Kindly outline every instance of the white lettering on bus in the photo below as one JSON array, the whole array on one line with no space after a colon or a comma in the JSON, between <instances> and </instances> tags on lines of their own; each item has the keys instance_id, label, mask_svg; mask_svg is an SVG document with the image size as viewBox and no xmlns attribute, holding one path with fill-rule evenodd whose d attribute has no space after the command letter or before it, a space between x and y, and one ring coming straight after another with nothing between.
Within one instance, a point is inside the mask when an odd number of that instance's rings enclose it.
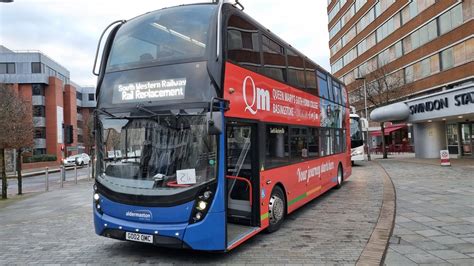
<instances>
[{"instance_id":1,"label":"white lettering on bus","mask_svg":"<svg viewBox=\"0 0 474 266\"><path fill-rule=\"evenodd\" d=\"M252 77L248 76L244 79L242 88L243 94L243 98L246 106L245 111L249 111L251 114L255 115L259 110L270 111L270 93L268 90L256 87ZM250 81L251 89L251 101L250 103L247 94L247 82Z\"/></svg>"}]
</instances>

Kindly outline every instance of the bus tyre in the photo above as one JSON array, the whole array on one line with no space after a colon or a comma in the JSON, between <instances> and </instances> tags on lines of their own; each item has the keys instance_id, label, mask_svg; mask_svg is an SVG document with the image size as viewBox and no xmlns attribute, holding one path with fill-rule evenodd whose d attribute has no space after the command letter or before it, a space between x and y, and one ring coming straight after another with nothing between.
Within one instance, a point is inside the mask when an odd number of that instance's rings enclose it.
<instances>
[{"instance_id":1,"label":"bus tyre","mask_svg":"<svg viewBox=\"0 0 474 266\"><path fill-rule=\"evenodd\" d=\"M343 169L341 164L339 164L337 174L337 183L335 187L337 189L341 188L344 180L343 179Z\"/></svg>"},{"instance_id":2,"label":"bus tyre","mask_svg":"<svg viewBox=\"0 0 474 266\"><path fill-rule=\"evenodd\" d=\"M270 233L277 231L280 227L283 222L286 212L286 203L285 196L283 190L279 186L275 186L271 194L269 205L269 226L266 231Z\"/></svg>"}]
</instances>

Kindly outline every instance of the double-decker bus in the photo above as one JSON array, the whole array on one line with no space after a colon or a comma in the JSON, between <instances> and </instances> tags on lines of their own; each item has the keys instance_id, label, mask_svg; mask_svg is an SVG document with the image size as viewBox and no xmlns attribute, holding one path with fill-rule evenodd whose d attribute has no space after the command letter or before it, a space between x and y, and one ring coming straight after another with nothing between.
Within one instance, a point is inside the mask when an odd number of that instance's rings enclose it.
<instances>
[{"instance_id":1,"label":"double-decker bus","mask_svg":"<svg viewBox=\"0 0 474 266\"><path fill-rule=\"evenodd\" d=\"M357 161L365 161L365 147L363 133L364 121L367 121L364 119L359 117L359 115L350 113L350 128L351 150L351 156L352 166Z\"/></svg>"},{"instance_id":2,"label":"double-decker bus","mask_svg":"<svg viewBox=\"0 0 474 266\"><path fill-rule=\"evenodd\" d=\"M229 251L263 230L270 232L278 230L287 215L332 188L339 188L351 174L349 114L346 91L341 82L243 12L238 6L225 2L177 6L147 13L126 22L120 21L112 27L104 45L98 76L98 101L95 116L97 171L94 187L93 206L95 230L98 235L123 240L137 241L162 246L212 251Z\"/></svg>"}]
</instances>

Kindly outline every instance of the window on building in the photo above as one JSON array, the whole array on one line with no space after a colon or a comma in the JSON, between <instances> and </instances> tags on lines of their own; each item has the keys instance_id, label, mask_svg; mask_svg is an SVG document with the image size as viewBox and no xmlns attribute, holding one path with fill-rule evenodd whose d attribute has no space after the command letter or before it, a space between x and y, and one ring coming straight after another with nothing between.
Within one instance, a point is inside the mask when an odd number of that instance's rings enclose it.
<instances>
[{"instance_id":1,"label":"window on building","mask_svg":"<svg viewBox=\"0 0 474 266\"><path fill-rule=\"evenodd\" d=\"M441 60L442 70L446 70L452 68L454 65L454 59L453 52L453 48L451 47L441 52Z\"/></svg>"},{"instance_id":2,"label":"window on building","mask_svg":"<svg viewBox=\"0 0 474 266\"><path fill-rule=\"evenodd\" d=\"M235 15L229 18L227 36L228 58L234 62L253 71L257 71L261 64L260 55L260 47L258 35L258 28L251 23L239 16Z\"/></svg>"},{"instance_id":3,"label":"window on building","mask_svg":"<svg viewBox=\"0 0 474 266\"><path fill-rule=\"evenodd\" d=\"M340 8L340 4L338 0L331 10L328 15L328 21L331 22L335 15L339 12Z\"/></svg>"},{"instance_id":4,"label":"window on building","mask_svg":"<svg viewBox=\"0 0 474 266\"><path fill-rule=\"evenodd\" d=\"M288 70L288 83L292 86L298 88L305 88L305 81L304 62L303 58L294 51L291 49L287 49Z\"/></svg>"},{"instance_id":5,"label":"window on building","mask_svg":"<svg viewBox=\"0 0 474 266\"><path fill-rule=\"evenodd\" d=\"M437 38L437 25L436 20L433 20L426 25L414 32L403 40L404 48L404 53L408 53L429 42L436 38Z\"/></svg>"},{"instance_id":6,"label":"window on building","mask_svg":"<svg viewBox=\"0 0 474 266\"><path fill-rule=\"evenodd\" d=\"M343 35L342 40L342 45L345 45L353 39L356 35L356 27L351 27L351 28L347 33Z\"/></svg>"},{"instance_id":7,"label":"window on building","mask_svg":"<svg viewBox=\"0 0 474 266\"><path fill-rule=\"evenodd\" d=\"M343 56L343 66L346 66L351 62L357 57L357 50L358 49L354 48L347 53Z\"/></svg>"},{"instance_id":8,"label":"window on building","mask_svg":"<svg viewBox=\"0 0 474 266\"><path fill-rule=\"evenodd\" d=\"M405 83L407 84L413 82L413 70L414 72L413 67L413 65L409 65L411 66L406 67L404 71L405 73Z\"/></svg>"},{"instance_id":9,"label":"window on building","mask_svg":"<svg viewBox=\"0 0 474 266\"><path fill-rule=\"evenodd\" d=\"M46 138L46 128L44 127L35 127L34 132L34 138L37 139L39 138L44 139Z\"/></svg>"},{"instance_id":10,"label":"window on building","mask_svg":"<svg viewBox=\"0 0 474 266\"><path fill-rule=\"evenodd\" d=\"M32 84L32 95L43 96L45 96L45 89L43 85L41 84Z\"/></svg>"},{"instance_id":11,"label":"window on building","mask_svg":"<svg viewBox=\"0 0 474 266\"><path fill-rule=\"evenodd\" d=\"M15 63L0 63L0 74L16 74Z\"/></svg>"},{"instance_id":12,"label":"window on building","mask_svg":"<svg viewBox=\"0 0 474 266\"><path fill-rule=\"evenodd\" d=\"M448 32L457 27L463 23L463 19L462 4L459 4L439 17L440 33L441 34L447 33Z\"/></svg>"},{"instance_id":13,"label":"window on building","mask_svg":"<svg viewBox=\"0 0 474 266\"><path fill-rule=\"evenodd\" d=\"M330 48L331 56L335 55L342 47L342 39L338 39L338 41Z\"/></svg>"},{"instance_id":14,"label":"window on building","mask_svg":"<svg viewBox=\"0 0 474 266\"><path fill-rule=\"evenodd\" d=\"M40 62L32 62L31 65L31 73L42 73L41 64Z\"/></svg>"},{"instance_id":15,"label":"window on building","mask_svg":"<svg viewBox=\"0 0 474 266\"><path fill-rule=\"evenodd\" d=\"M287 164L289 161L289 155L288 132L288 127L279 125L267 125L266 130L266 158L266 168L281 166Z\"/></svg>"},{"instance_id":16,"label":"window on building","mask_svg":"<svg viewBox=\"0 0 474 266\"><path fill-rule=\"evenodd\" d=\"M33 116L36 117L45 117L45 106L43 106L37 105L39 106L33 106Z\"/></svg>"},{"instance_id":17,"label":"window on building","mask_svg":"<svg viewBox=\"0 0 474 266\"><path fill-rule=\"evenodd\" d=\"M341 20L338 20L335 24L335 25L330 29L329 34L331 40L337 33L341 28Z\"/></svg>"},{"instance_id":18,"label":"window on building","mask_svg":"<svg viewBox=\"0 0 474 266\"><path fill-rule=\"evenodd\" d=\"M367 1L368 0L356 0L355 3L355 12L358 12L361 8Z\"/></svg>"},{"instance_id":19,"label":"window on building","mask_svg":"<svg viewBox=\"0 0 474 266\"><path fill-rule=\"evenodd\" d=\"M397 13L380 27L376 30L377 38L377 42L379 42L384 39L391 34L397 29L400 27L400 13Z\"/></svg>"},{"instance_id":20,"label":"window on building","mask_svg":"<svg viewBox=\"0 0 474 266\"><path fill-rule=\"evenodd\" d=\"M44 148L36 148L38 149L33 149L33 155L42 155L46 154L46 149Z\"/></svg>"},{"instance_id":21,"label":"window on building","mask_svg":"<svg viewBox=\"0 0 474 266\"><path fill-rule=\"evenodd\" d=\"M350 6L350 7L342 17L342 23L341 27L342 27L348 23L350 19L354 16L355 12L355 6L354 4Z\"/></svg>"},{"instance_id":22,"label":"window on building","mask_svg":"<svg viewBox=\"0 0 474 266\"><path fill-rule=\"evenodd\" d=\"M76 92L76 96L77 100L81 100L82 102L82 93L77 91Z\"/></svg>"},{"instance_id":23,"label":"window on building","mask_svg":"<svg viewBox=\"0 0 474 266\"><path fill-rule=\"evenodd\" d=\"M88 96L88 100L90 101L94 101L95 99L95 94L91 93L89 93Z\"/></svg>"},{"instance_id":24,"label":"window on building","mask_svg":"<svg viewBox=\"0 0 474 266\"><path fill-rule=\"evenodd\" d=\"M283 46L272 40L263 34L262 39L262 46L264 62L263 73L268 76L277 80L284 82L286 79L286 66L285 51Z\"/></svg>"},{"instance_id":25,"label":"window on building","mask_svg":"<svg viewBox=\"0 0 474 266\"><path fill-rule=\"evenodd\" d=\"M290 129L290 149L291 153L290 158L291 161L298 161L303 160L309 157L308 150L308 130L307 128L299 127L293 127L291 128Z\"/></svg>"},{"instance_id":26,"label":"window on building","mask_svg":"<svg viewBox=\"0 0 474 266\"><path fill-rule=\"evenodd\" d=\"M343 59L341 58L335 62L332 66L331 69L332 73L335 73L341 69L342 69L343 65L343 61L342 63Z\"/></svg>"}]
</instances>

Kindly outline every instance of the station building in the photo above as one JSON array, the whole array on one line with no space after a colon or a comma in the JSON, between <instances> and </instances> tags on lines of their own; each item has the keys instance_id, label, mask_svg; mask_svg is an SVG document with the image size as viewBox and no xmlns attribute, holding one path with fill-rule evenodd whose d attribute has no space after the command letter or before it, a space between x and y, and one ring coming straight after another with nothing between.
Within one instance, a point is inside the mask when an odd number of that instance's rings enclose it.
<instances>
[{"instance_id":1,"label":"station building","mask_svg":"<svg viewBox=\"0 0 474 266\"><path fill-rule=\"evenodd\" d=\"M0 83L5 83L17 90L24 101L32 104L32 122L34 126L34 145L30 155L39 155L46 154L55 155L58 163L62 158L78 153L87 152L91 142L88 137L87 131L91 113L96 106L95 87L81 87L70 80L70 74L67 69L46 55L38 51L13 51L0 45Z\"/></svg>"},{"instance_id":2,"label":"station building","mask_svg":"<svg viewBox=\"0 0 474 266\"><path fill-rule=\"evenodd\" d=\"M357 113L364 117L363 78L369 86L372 81L370 74L383 68L386 77L400 79L399 95L388 100L384 105L390 105L375 112L376 106L368 104L369 112L374 111L376 121L392 122L386 133L390 145L408 137L416 156L422 158L440 158L440 149L448 149L451 156L473 158L474 138L474 15L474 0L328 0L328 19L330 57L332 72L346 84L351 104L356 107ZM377 145L381 137L379 123L371 123L371 143Z\"/></svg>"}]
</instances>

